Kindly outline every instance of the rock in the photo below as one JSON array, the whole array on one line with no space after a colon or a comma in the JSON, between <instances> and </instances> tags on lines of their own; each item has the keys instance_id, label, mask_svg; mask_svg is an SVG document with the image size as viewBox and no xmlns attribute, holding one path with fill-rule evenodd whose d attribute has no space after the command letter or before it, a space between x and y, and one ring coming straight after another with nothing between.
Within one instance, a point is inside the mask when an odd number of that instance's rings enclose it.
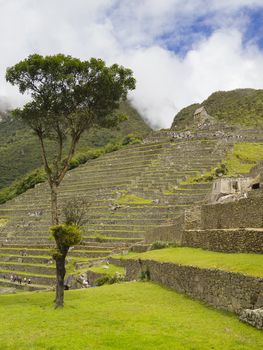
<instances>
[{"instance_id":1,"label":"rock","mask_svg":"<svg viewBox=\"0 0 263 350\"><path fill-rule=\"evenodd\" d=\"M0 294L15 294L16 292L16 288L11 287L9 288L0 288Z\"/></svg>"},{"instance_id":2,"label":"rock","mask_svg":"<svg viewBox=\"0 0 263 350\"><path fill-rule=\"evenodd\" d=\"M246 309L243 311L242 312L239 318L240 320L253 326L259 329L263 329L263 308L259 308L259 309L252 310L250 309Z\"/></svg>"}]
</instances>

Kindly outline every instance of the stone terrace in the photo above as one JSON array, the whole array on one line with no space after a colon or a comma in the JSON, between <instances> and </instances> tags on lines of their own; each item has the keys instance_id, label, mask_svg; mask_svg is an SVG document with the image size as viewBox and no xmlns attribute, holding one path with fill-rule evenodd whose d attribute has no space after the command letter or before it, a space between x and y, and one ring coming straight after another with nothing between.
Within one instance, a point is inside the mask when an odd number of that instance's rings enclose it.
<instances>
[{"instance_id":1,"label":"stone terrace","mask_svg":"<svg viewBox=\"0 0 263 350\"><path fill-rule=\"evenodd\" d=\"M74 196L83 197L90 203L88 212L89 222L85 227L82 244L74 248L70 253L70 259L74 262L89 263L95 260L104 258L114 252L126 249L132 244L143 240L146 228L150 229L162 224L173 223L190 205L203 203L210 186L209 184L184 185L181 183L189 177L205 172L216 166L224 156L225 152L230 145L218 140L180 140L173 142L167 137L158 142L135 145L103 156L67 173L66 177L60 187L59 198L60 206ZM50 202L48 185L44 183L39 185L5 204L0 207L0 216L6 223L0 227L0 285L10 285L9 278L13 274L32 279L32 288L40 289L53 285L55 280L54 267L50 258L50 248L53 244L49 237L48 231L50 224ZM128 201L121 205L121 198L132 194L138 198L138 202Z\"/></svg>"}]
</instances>

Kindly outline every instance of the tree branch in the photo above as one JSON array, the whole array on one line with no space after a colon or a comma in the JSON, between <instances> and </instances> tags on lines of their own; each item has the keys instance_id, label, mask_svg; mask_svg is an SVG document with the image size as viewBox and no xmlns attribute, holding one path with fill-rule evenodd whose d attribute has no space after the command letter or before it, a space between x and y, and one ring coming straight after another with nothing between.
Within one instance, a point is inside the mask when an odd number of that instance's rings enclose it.
<instances>
[{"instance_id":1,"label":"tree branch","mask_svg":"<svg viewBox=\"0 0 263 350\"><path fill-rule=\"evenodd\" d=\"M48 180L51 187L53 183L52 178L52 171L50 167L49 166L47 158L46 151L43 139L43 135L42 133L38 131L37 134L38 137L40 142L41 150L41 154L44 167L46 173L48 177Z\"/></svg>"}]
</instances>

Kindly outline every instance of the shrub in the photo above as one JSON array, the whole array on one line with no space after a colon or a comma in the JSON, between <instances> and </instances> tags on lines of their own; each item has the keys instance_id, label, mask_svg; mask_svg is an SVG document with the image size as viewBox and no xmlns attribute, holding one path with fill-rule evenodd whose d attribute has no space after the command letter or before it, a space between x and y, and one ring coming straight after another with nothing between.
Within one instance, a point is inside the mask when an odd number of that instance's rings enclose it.
<instances>
[{"instance_id":1,"label":"shrub","mask_svg":"<svg viewBox=\"0 0 263 350\"><path fill-rule=\"evenodd\" d=\"M95 285L97 286L101 286L105 284L111 284L123 282L125 279L126 278L122 275L116 274L113 276L109 276L105 275L99 278L95 281Z\"/></svg>"},{"instance_id":2,"label":"shrub","mask_svg":"<svg viewBox=\"0 0 263 350\"><path fill-rule=\"evenodd\" d=\"M143 138L139 135L138 135L131 133L124 137L122 144L125 145L132 144L136 144L141 143L142 139Z\"/></svg>"},{"instance_id":3,"label":"shrub","mask_svg":"<svg viewBox=\"0 0 263 350\"><path fill-rule=\"evenodd\" d=\"M15 181L11 186L5 188L0 191L0 204L5 203L6 201L11 199L21 194L29 189L34 187L37 184L46 181L46 176L43 170L42 169L38 169L34 171L29 173L20 179Z\"/></svg>"},{"instance_id":4,"label":"shrub","mask_svg":"<svg viewBox=\"0 0 263 350\"><path fill-rule=\"evenodd\" d=\"M80 243L81 239L81 232L78 226L74 225L62 224L58 224L60 225L55 225L50 228L50 231L56 242L58 248L68 248L77 244Z\"/></svg>"},{"instance_id":5,"label":"shrub","mask_svg":"<svg viewBox=\"0 0 263 350\"><path fill-rule=\"evenodd\" d=\"M148 268L145 269L147 270L142 270L140 276L140 280L143 281L149 281L150 279L150 272Z\"/></svg>"},{"instance_id":6,"label":"shrub","mask_svg":"<svg viewBox=\"0 0 263 350\"><path fill-rule=\"evenodd\" d=\"M161 241L158 241L154 242L151 246L150 250L154 250L161 249L169 247L169 244L167 242Z\"/></svg>"}]
</instances>

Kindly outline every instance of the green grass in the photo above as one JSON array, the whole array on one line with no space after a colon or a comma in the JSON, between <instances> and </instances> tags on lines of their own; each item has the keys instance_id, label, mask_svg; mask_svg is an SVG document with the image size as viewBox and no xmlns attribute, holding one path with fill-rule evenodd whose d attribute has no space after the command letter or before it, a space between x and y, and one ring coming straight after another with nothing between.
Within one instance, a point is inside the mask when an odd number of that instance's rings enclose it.
<instances>
[{"instance_id":1,"label":"green grass","mask_svg":"<svg viewBox=\"0 0 263 350\"><path fill-rule=\"evenodd\" d=\"M255 127L262 126L263 122L263 90L247 89L238 89L231 91L218 91L209 96L208 99L198 104L191 105L183 109L176 115L172 125L172 130L176 125L179 130L193 125L193 116L196 109L202 106L205 106L209 114L217 120L233 125L239 125L251 127Z\"/></svg>"},{"instance_id":2,"label":"green grass","mask_svg":"<svg viewBox=\"0 0 263 350\"><path fill-rule=\"evenodd\" d=\"M113 276L117 273L124 275L125 273L125 268L118 266L110 264L106 265L107 264L101 264L103 265L95 266L88 269L94 272L103 274L111 276ZM103 267L106 266L107 266L107 268Z\"/></svg>"},{"instance_id":3,"label":"green grass","mask_svg":"<svg viewBox=\"0 0 263 350\"><path fill-rule=\"evenodd\" d=\"M241 174L247 174L257 163L263 159L263 143L242 142L235 144L232 150L227 153L225 159L215 168L209 171L199 175L190 177L185 181L180 184L189 184L205 182L209 182L217 178L218 178L217 173L222 169L225 176L237 176Z\"/></svg>"},{"instance_id":4,"label":"green grass","mask_svg":"<svg viewBox=\"0 0 263 350\"><path fill-rule=\"evenodd\" d=\"M120 350L124 349L135 350L150 350L154 349L163 350L171 349L182 350L260 350L263 346L263 337L262 332L239 322L235 315L214 310L184 296L150 283L132 283L119 284L75 291L66 292L66 304L64 309L54 310L51 305L55 294L49 292L31 293L21 293L17 295L1 295L0 314L0 327L1 350L108 350Z\"/></svg>"},{"instance_id":5,"label":"green grass","mask_svg":"<svg viewBox=\"0 0 263 350\"><path fill-rule=\"evenodd\" d=\"M123 259L130 259L128 258L137 259L139 258L144 259L150 259L162 262L168 262L186 265L196 266L201 268L218 269L232 272L236 272L252 276L263 277L263 254L230 253L222 253L193 248L177 247L179 248L169 248L158 250L154 250L143 253L129 253L129 254L116 257Z\"/></svg>"},{"instance_id":6,"label":"green grass","mask_svg":"<svg viewBox=\"0 0 263 350\"><path fill-rule=\"evenodd\" d=\"M254 143L244 142L242 143L238 143L234 145L233 152L229 152L226 158L226 162L225 163L228 170L228 175L233 176L237 175L241 173L248 173L253 166L255 166L258 161L262 160L263 156L263 143Z\"/></svg>"},{"instance_id":7,"label":"green grass","mask_svg":"<svg viewBox=\"0 0 263 350\"><path fill-rule=\"evenodd\" d=\"M151 200L139 197L133 194L125 194L118 199L118 204L136 204L141 205L145 204L145 205L154 203L153 202L153 200Z\"/></svg>"}]
</instances>

